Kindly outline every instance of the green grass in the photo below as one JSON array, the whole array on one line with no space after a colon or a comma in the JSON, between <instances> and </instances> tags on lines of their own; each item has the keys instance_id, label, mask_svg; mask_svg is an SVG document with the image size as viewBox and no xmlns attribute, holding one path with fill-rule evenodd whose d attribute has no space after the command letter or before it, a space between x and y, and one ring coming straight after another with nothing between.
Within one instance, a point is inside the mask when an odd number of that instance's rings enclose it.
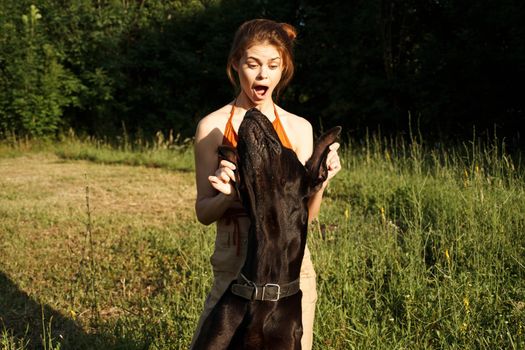
<instances>
[{"instance_id":1,"label":"green grass","mask_svg":"<svg viewBox=\"0 0 525 350\"><path fill-rule=\"evenodd\" d=\"M499 144L482 147L474 142L460 147L431 149L418 143L372 138L360 143L354 141L346 144L341 154L344 168L327 190L319 220L311 225L309 243L318 277L318 295L314 342L314 349L525 349L525 186L519 158L511 158ZM58 143L39 143L27 141L0 145L0 347L4 349L56 348L67 349L187 349L212 278L209 260L213 247L214 228L198 224L192 209L195 194L192 150L160 138L152 145L122 143L115 146L95 140L70 137Z\"/></svg>"},{"instance_id":2,"label":"green grass","mask_svg":"<svg viewBox=\"0 0 525 350\"><path fill-rule=\"evenodd\" d=\"M195 167L190 139L182 140L178 137L174 138L171 131L167 139L161 132L157 132L153 141L145 141L140 137L131 142L126 134L111 142L87 137L78 138L71 129L69 135L61 137L59 142L52 142L48 140L35 140L11 138L0 143L0 158L8 158L21 156L28 153L53 153L65 160L85 160L101 164L140 166L180 171L193 171Z\"/></svg>"}]
</instances>

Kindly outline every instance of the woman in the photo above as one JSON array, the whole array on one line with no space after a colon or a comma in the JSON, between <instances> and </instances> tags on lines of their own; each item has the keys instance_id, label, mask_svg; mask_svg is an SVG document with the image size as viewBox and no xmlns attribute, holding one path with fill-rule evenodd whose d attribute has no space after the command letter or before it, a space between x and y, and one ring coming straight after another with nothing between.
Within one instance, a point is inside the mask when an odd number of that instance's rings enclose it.
<instances>
[{"instance_id":1,"label":"woman","mask_svg":"<svg viewBox=\"0 0 525 350\"><path fill-rule=\"evenodd\" d=\"M217 222L217 232L214 253L211 258L214 275L214 282L205 304L194 339L208 314L232 281L236 279L244 262L247 238L250 222L237 196L233 186L235 165L224 160L218 163L217 149L220 144L237 145L237 131L247 110L256 106L272 122L284 146L292 149L303 164L309 159L313 149L313 134L311 125L307 120L286 111L276 105L273 100L274 92L277 96L291 79L294 69L292 54L292 45L297 33L291 25L262 19L257 19L243 23L236 32L227 63L227 75L235 87L238 79L240 90L235 100L205 117L198 124L195 139L195 157L197 190L196 213L199 221L206 225ZM311 349L312 345L314 312L317 298L315 276L308 247L306 247L301 269L300 286L303 293L302 304L303 335L301 343L303 349ZM341 168L337 151L339 144L332 144L327 160L328 170L328 178L321 188L309 201L309 221L318 215L323 193L329 181Z\"/></svg>"}]
</instances>

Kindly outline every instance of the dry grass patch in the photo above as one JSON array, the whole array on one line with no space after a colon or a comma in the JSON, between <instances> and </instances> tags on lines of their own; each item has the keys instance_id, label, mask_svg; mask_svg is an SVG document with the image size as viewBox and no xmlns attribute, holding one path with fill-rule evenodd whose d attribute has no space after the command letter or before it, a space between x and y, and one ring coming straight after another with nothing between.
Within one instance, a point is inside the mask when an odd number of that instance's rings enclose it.
<instances>
[{"instance_id":1,"label":"dry grass patch","mask_svg":"<svg viewBox=\"0 0 525 350\"><path fill-rule=\"evenodd\" d=\"M24 207L44 209L55 209L61 212L64 208L84 212L85 208L86 187L89 186L92 209L105 214L117 214L126 213L138 215L154 212L160 214L185 215L192 209L195 192L192 173L181 173L142 167L100 165L84 161L64 162L54 155L38 155L1 159L0 164L0 171L2 175L0 182L3 198L12 201L9 205L14 205L14 210Z\"/></svg>"},{"instance_id":2,"label":"dry grass patch","mask_svg":"<svg viewBox=\"0 0 525 350\"><path fill-rule=\"evenodd\" d=\"M4 274L21 299L20 305L11 307L5 295L0 296L0 324L13 324L13 315L20 315L30 324L34 322L25 318L36 319L35 307L30 308L31 315L24 315L24 306L30 298L33 303L50 306L66 317L73 318L86 327L92 314L93 301L98 304L98 316L104 319L113 319L126 312L133 313L138 300L152 295L171 282L162 273L161 264L166 269L176 266L176 261L162 261L151 246L150 235L168 242L186 231L180 228L195 222L193 209L195 194L193 173L132 166L95 164L85 161L64 161L52 154L29 154L21 157L0 158L0 272ZM88 213L86 203L89 198L93 246L87 234ZM93 281L98 295L89 290Z\"/></svg>"}]
</instances>

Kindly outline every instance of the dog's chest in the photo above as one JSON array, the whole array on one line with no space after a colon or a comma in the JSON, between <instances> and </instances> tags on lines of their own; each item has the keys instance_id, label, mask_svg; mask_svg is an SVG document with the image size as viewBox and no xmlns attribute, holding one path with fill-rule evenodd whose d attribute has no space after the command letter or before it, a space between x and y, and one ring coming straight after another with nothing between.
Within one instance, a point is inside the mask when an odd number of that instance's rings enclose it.
<instances>
[{"instance_id":1,"label":"dog's chest","mask_svg":"<svg viewBox=\"0 0 525 350\"><path fill-rule=\"evenodd\" d=\"M282 153L277 157L270 159L262 166L257 166L248 162L242 164L242 154L241 157L241 178L244 178L244 187L241 191L245 194L243 202L248 210L258 214L258 217L281 226L287 223L294 223L298 216L302 216L307 210L305 199L305 185L306 171L303 165L297 158L294 152L288 149L283 149Z\"/></svg>"}]
</instances>

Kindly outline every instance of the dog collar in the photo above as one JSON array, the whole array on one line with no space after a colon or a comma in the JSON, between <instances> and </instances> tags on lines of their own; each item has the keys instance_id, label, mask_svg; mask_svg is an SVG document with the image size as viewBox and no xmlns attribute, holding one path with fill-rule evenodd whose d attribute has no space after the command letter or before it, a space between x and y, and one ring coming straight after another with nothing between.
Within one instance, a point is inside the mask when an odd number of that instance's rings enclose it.
<instances>
[{"instance_id":1,"label":"dog collar","mask_svg":"<svg viewBox=\"0 0 525 350\"><path fill-rule=\"evenodd\" d=\"M293 281L285 284L268 283L264 285L258 285L248 279L241 273L236 283L233 283L231 287L231 292L236 295L248 300L269 301L277 301L281 299L295 294L300 290L299 285L299 278Z\"/></svg>"}]
</instances>

